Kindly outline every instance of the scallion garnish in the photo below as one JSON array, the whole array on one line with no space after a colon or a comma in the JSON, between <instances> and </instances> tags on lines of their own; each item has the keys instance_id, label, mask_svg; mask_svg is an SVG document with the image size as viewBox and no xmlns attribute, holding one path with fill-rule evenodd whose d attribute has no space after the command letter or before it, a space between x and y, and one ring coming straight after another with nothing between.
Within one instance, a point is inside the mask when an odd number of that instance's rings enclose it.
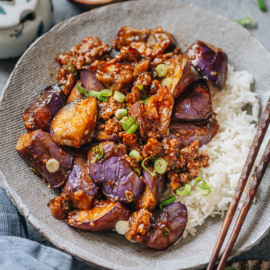
<instances>
[{"instance_id":1,"label":"scallion garnish","mask_svg":"<svg viewBox=\"0 0 270 270\"><path fill-rule=\"evenodd\" d=\"M97 160L99 160L103 157L104 153L103 147L101 142L100 144L92 148L92 152L94 155L94 159L90 162L93 163Z\"/></svg>"},{"instance_id":2,"label":"scallion garnish","mask_svg":"<svg viewBox=\"0 0 270 270\"><path fill-rule=\"evenodd\" d=\"M126 116L122 118L119 123L120 123L120 124L123 129L123 130L127 130L128 129L125 124L125 123L128 118L127 116Z\"/></svg>"},{"instance_id":3,"label":"scallion garnish","mask_svg":"<svg viewBox=\"0 0 270 270\"><path fill-rule=\"evenodd\" d=\"M256 25L256 23L254 19L249 16L247 16L245 17L238 20L231 19L244 27L255 27Z\"/></svg>"},{"instance_id":4,"label":"scallion garnish","mask_svg":"<svg viewBox=\"0 0 270 270\"><path fill-rule=\"evenodd\" d=\"M166 78L165 78L161 81L161 85L164 86L168 86L166 87L170 88L172 83L172 79L168 77Z\"/></svg>"},{"instance_id":5,"label":"scallion garnish","mask_svg":"<svg viewBox=\"0 0 270 270\"><path fill-rule=\"evenodd\" d=\"M142 104L146 104L149 100L151 97L148 98L144 100L138 101Z\"/></svg>"},{"instance_id":6,"label":"scallion garnish","mask_svg":"<svg viewBox=\"0 0 270 270\"><path fill-rule=\"evenodd\" d=\"M31 167L30 168L36 175L40 176L41 175L35 168Z\"/></svg>"},{"instance_id":7,"label":"scallion garnish","mask_svg":"<svg viewBox=\"0 0 270 270\"><path fill-rule=\"evenodd\" d=\"M116 118L120 120L124 117L128 115L128 113L127 109L117 109L115 113Z\"/></svg>"},{"instance_id":8,"label":"scallion garnish","mask_svg":"<svg viewBox=\"0 0 270 270\"><path fill-rule=\"evenodd\" d=\"M156 176L155 170L152 172L144 165L145 161L151 158L152 157L147 157L149 158L145 158L142 162L141 165L143 168L145 170L153 176Z\"/></svg>"},{"instance_id":9,"label":"scallion garnish","mask_svg":"<svg viewBox=\"0 0 270 270\"><path fill-rule=\"evenodd\" d=\"M129 157L133 159L135 159L136 162L140 162L141 158L141 157L140 153L136 150L132 150L129 154Z\"/></svg>"},{"instance_id":10,"label":"scallion garnish","mask_svg":"<svg viewBox=\"0 0 270 270\"><path fill-rule=\"evenodd\" d=\"M147 99L147 95L143 86L141 85L136 85L136 87L140 90L141 96L141 97L143 100Z\"/></svg>"},{"instance_id":11,"label":"scallion garnish","mask_svg":"<svg viewBox=\"0 0 270 270\"><path fill-rule=\"evenodd\" d=\"M213 186L208 182L201 177L198 177L194 179L195 183L200 189L199 188L199 193L203 195L204 196L208 196L212 191L214 192L215 190ZM199 181L201 181L203 182L199 184Z\"/></svg>"},{"instance_id":12,"label":"scallion garnish","mask_svg":"<svg viewBox=\"0 0 270 270\"><path fill-rule=\"evenodd\" d=\"M128 118L125 122L122 127L124 126L124 128L122 129L127 130L128 130L135 121L134 116L133 118L132 116Z\"/></svg>"},{"instance_id":13,"label":"scallion garnish","mask_svg":"<svg viewBox=\"0 0 270 270\"><path fill-rule=\"evenodd\" d=\"M162 226L163 234L166 236L170 234L170 230L166 227L164 226L163 228Z\"/></svg>"},{"instance_id":14,"label":"scallion garnish","mask_svg":"<svg viewBox=\"0 0 270 270\"><path fill-rule=\"evenodd\" d=\"M134 167L133 170L139 177L141 174L141 172L138 168Z\"/></svg>"},{"instance_id":15,"label":"scallion garnish","mask_svg":"<svg viewBox=\"0 0 270 270\"><path fill-rule=\"evenodd\" d=\"M76 68L71 64L69 64L65 66L65 69L67 73L72 74L76 76L77 76L78 72Z\"/></svg>"},{"instance_id":16,"label":"scallion garnish","mask_svg":"<svg viewBox=\"0 0 270 270\"><path fill-rule=\"evenodd\" d=\"M138 122L134 124L125 132L128 133L130 134L135 132L140 124Z\"/></svg>"},{"instance_id":17,"label":"scallion garnish","mask_svg":"<svg viewBox=\"0 0 270 270\"><path fill-rule=\"evenodd\" d=\"M167 166L167 162L162 158L157 158L154 162L154 172L157 172L159 174L164 174L166 172Z\"/></svg>"},{"instance_id":18,"label":"scallion garnish","mask_svg":"<svg viewBox=\"0 0 270 270\"><path fill-rule=\"evenodd\" d=\"M108 100L108 98L111 94L112 96L112 91L107 89L105 89L99 92L97 91L90 91L84 88L80 85L78 84L77 88L80 93L87 97L95 96L98 100L103 102Z\"/></svg>"},{"instance_id":19,"label":"scallion garnish","mask_svg":"<svg viewBox=\"0 0 270 270\"><path fill-rule=\"evenodd\" d=\"M191 185L187 184L184 184L186 185L179 188L176 190L176 194L180 196L185 196L183 195L187 196L190 196L191 194Z\"/></svg>"},{"instance_id":20,"label":"scallion garnish","mask_svg":"<svg viewBox=\"0 0 270 270\"><path fill-rule=\"evenodd\" d=\"M119 102L123 103L125 100L126 96L122 93L118 91L115 91L114 95L114 99Z\"/></svg>"},{"instance_id":21,"label":"scallion garnish","mask_svg":"<svg viewBox=\"0 0 270 270\"><path fill-rule=\"evenodd\" d=\"M159 203L160 210L162 210L164 206L166 206L172 204L176 199L177 198L173 195L174 196L171 196L164 200Z\"/></svg>"},{"instance_id":22,"label":"scallion garnish","mask_svg":"<svg viewBox=\"0 0 270 270\"><path fill-rule=\"evenodd\" d=\"M260 10L265 11L266 11L266 6L264 0L256 0L258 1L258 5L260 9Z\"/></svg>"},{"instance_id":23,"label":"scallion garnish","mask_svg":"<svg viewBox=\"0 0 270 270\"><path fill-rule=\"evenodd\" d=\"M158 77L162 77L166 76L168 70L168 66L165 64L159 64L156 68L156 70Z\"/></svg>"}]
</instances>

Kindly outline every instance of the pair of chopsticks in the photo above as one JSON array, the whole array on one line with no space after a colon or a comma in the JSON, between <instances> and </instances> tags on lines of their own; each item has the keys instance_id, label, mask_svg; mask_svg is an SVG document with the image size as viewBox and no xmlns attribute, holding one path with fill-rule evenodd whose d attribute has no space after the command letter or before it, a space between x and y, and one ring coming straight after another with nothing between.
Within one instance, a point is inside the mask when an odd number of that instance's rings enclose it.
<instances>
[{"instance_id":1,"label":"pair of chopsticks","mask_svg":"<svg viewBox=\"0 0 270 270\"><path fill-rule=\"evenodd\" d=\"M212 270L214 267L220 251L235 213L248 179L267 130L270 122L270 97L264 111L261 117L258 129L255 136L239 180L238 184L236 188L231 202L224 221L218 238L213 252L208 265L207 270ZM235 243L245 220L245 219L253 201L270 161L270 139L266 148L250 187L233 230L224 252L218 265L216 270L223 270L223 269Z\"/></svg>"}]
</instances>

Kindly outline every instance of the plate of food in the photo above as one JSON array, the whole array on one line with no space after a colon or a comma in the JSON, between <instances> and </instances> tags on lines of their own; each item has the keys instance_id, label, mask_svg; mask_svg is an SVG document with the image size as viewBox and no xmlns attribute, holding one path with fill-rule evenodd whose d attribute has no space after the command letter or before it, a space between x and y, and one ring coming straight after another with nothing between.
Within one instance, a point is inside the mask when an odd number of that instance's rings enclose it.
<instances>
[{"instance_id":1,"label":"plate of food","mask_svg":"<svg viewBox=\"0 0 270 270\"><path fill-rule=\"evenodd\" d=\"M67 20L59 24L35 42L20 59L5 88L1 102L0 122L1 148L0 173L4 185L19 210L36 229L58 247L92 265L112 269L188 269L202 267L208 262L255 134L261 108L268 101L270 80L270 53L249 32L239 25L220 15L197 6L176 1L134 1L99 8ZM233 251L234 256L254 246L269 230L269 183L265 182L260 188L256 199ZM264 178L269 178L269 170Z\"/></svg>"}]
</instances>

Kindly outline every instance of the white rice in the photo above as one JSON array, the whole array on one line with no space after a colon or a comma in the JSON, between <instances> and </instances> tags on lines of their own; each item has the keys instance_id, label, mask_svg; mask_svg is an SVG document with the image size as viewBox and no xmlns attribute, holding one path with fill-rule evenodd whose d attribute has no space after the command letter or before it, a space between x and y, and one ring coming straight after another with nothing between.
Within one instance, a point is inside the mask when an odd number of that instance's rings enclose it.
<instances>
[{"instance_id":1,"label":"white rice","mask_svg":"<svg viewBox=\"0 0 270 270\"><path fill-rule=\"evenodd\" d=\"M191 196L177 196L177 201L179 201L187 206L189 219L183 236L184 238L189 234L195 237L196 227L202 225L207 217L214 217L219 216L223 218L230 202L233 194L236 187L243 167L256 132L256 127L260 106L257 94L251 91L251 86L253 82L253 76L246 71L234 71L233 66L228 66L228 77L223 91L211 90L213 108L216 113L220 128L219 132L214 139L200 149L201 153L209 154L210 158L210 167L199 169L199 175L212 184L216 192L207 196L200 195L198 187L191 182L192 189ZM162 199L164 199L173 194L168 185ZM252 105L252 111L250 115L242 108L248 104ZM260 152L254 166L257 166L263 152ZM247 185L239 207L241 206L249 186ZM252 174L254 173L254 168Z\"/></svg>"}]
</instances>

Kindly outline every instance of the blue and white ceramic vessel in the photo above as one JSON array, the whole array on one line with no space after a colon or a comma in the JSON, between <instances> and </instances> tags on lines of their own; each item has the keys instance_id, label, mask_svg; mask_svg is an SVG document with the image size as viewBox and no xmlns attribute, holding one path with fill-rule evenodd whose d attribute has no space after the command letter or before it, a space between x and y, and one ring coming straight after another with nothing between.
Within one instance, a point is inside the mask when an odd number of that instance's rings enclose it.
<instances>
[{"instance_id":1,"label":"blue and white ceramic vessel","mask_svg":"<svg viewBox=\"0 0 270 270\"><path fill-rule=\"evenodd\" d=\"M53 19L53 8L51 0L18 0L14 1L6 1L0 2L0 59L5 59L19 56L30 46L33 41L51 28Z\"/></svg>"}]
</instances>

